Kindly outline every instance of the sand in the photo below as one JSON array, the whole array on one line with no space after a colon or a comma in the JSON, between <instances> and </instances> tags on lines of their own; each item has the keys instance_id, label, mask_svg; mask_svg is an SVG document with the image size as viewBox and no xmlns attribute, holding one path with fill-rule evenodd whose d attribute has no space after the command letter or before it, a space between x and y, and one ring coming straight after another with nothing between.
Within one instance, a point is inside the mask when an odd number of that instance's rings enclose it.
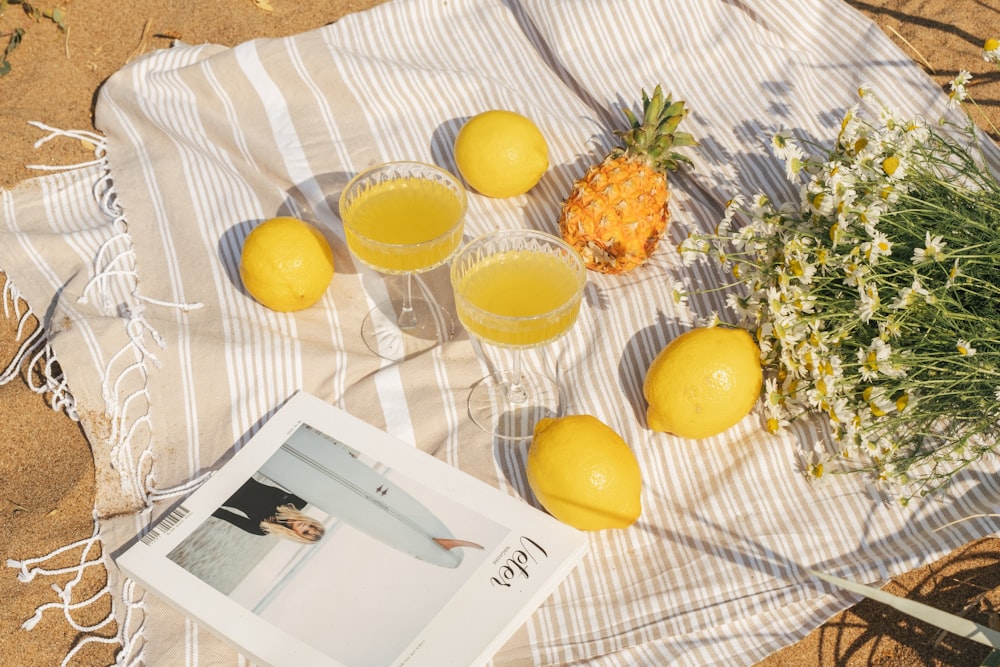
<instances>
[{"instance_id":1,"label":"sand","mask_svg":"<svg viewBox=\"0 0 1000 667\"><path fill-rule=\"evenodd\" d=\"M25 28L22 42L10 55L11 72L0 80L0 136L4 137L0 187L8 188L35 174L27 164L73 164L93 157L85 147L67 140L34 147L43 132L27 124L30 119L64 129L93 129L93 97L104 80L132 58L153 49L169 47L173 40L231 45L256 37L288 35L323 25L382 0L270 0L273 11L264 11L251 0L204 0L163 3L159 0L131 0L127 3L92 0L65 0L65 33L50 20L33 21L18 5L8 5L0 20L0 50L14 28ZM58 613L50 613L30 632L20 627L38 605L55 600L50 579L18 582L16 569L1 566L7 559L36 557L92 534L94 471L88 443L76 423L49 408L44 397L33 392L23 377L0 386L0 421L3 425L4 454L0 459L0 649L0 665L57 665L79 637ZM991 124L1000 127L1000 74L981 60L979 48L987 37L1000 36L1000 9L985 0L850 0L851 4L869 16L943 87L963 68L977 76L969 90L978 103L975 119L997 139ZM940 635L930 628L867 600L837 615L804 639L760 663L768 667L824 665L933 665L939 667L978 665L988 650L969 641ZM1000 601L1000 539L986 538L961 547L947 557L893 579L887 589L988 624ZM0 369L17 353L16 320L0 318ZM114 645L94 643L84 647L73 664L104 665L114 662ZM82 585L96 592L104 585L103 572L92 567ZM77 616L80 624L99 622L107 612L107 606ZM94 633L112 637L116 629L110 624ZM41 9L50 9L55 3L34 3Z\"/></svg>"}]
</instances>

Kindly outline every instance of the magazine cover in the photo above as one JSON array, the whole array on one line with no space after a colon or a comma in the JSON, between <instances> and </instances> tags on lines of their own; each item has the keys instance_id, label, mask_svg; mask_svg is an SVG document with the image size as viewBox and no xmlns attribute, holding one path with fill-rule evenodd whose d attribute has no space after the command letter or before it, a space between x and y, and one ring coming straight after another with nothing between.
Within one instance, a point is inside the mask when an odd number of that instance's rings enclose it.
<instances>
[{"instance_id":1,"label":"magazine cover","mask_svg":"<svg viewBox=\"0 0 1000 667\"><path fill-rule=\"evenodd\" d=\"M116 559L120 568L144 587L227 640L250 658L267 665L398 666L478 664L487 661L581 560L587 548L587 535L383 432L316 397L300 391L289 399L233 458Z\"/></svg>"}]
</instances>

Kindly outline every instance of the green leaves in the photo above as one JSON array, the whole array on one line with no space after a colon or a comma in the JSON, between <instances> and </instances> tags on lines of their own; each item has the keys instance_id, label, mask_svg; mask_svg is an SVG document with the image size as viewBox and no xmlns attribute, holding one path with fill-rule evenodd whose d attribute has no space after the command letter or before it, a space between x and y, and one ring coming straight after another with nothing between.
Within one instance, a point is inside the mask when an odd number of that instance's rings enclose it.
<instances>
[{"instance_id":1,"label":"green leaves","mask_svg":"<svg viewBox=\"0 0 1000 667\"><path fill-rule=\"evenodd\" d=\"M64 8L60 7L57 7L47 12L42 12L42 16L50 20L58 26L61 31L65 32L66 28L65 22L66 16L66 12Z\"/></svg>"},{"instance_id":2,"label":"green leaves","mask_svg":"<svg viewBox=\"0 0 1000 667\"><path fill-rule=\"evenodd\" d=\"M771 139L776 156L786 161L786 175L800 190L794 198L776 203L759 193L748 203L741 194L734 197L715 233L694 233L680 245L686 261L699 255L720 263L744 290L728 306L757 329L771 377L762 410L772 431L810 413L828 416L830 437L814 450L803 451L811 477L858 471L889 487L902 503L944 489L953 475L998 449L1000 422L1000 183L978 145L974 126L929 125L918 119L897 118L884 106L878 122L866 122L856 110L848 110L832 149L822 144L800 142L818 151L810 156L788 132Z\"/></svg>"},{"instance_id":3,"label":"green leaves","mask_svg":"<svg viewBox=\"0 0 1000 667\"><path fill-rule=\"evenodd\" d=\"M65 27L66 10L61 7L57 7L50 10L43 10L30 3L25 0L0 0L0 14L1 16L8 5L20 5L26 14L34 20L38 22L44 19L50 20L58 26L60 30L65 31Z\"/></svg>"},{"instance_id":4,"label":"green leaves","mask_svg":"<svg viewBox=\"0 0 1000 667\"><path fill-rule=\"evenodd\" d=\"M9 5L20 5L27 16L37 22L44 20L50 21L56 25L60 31L66 33L66 10L62 7L56 7L50 10L43 10L24 0L0 0L0 16L2 16ZM0 60L0 77L7 75L13 69L8 58L21 42L25 33L25 28L16 28L12 32L0 34L0 37L7 36L8 40Z\"/></svg>"},{"instance_id":5,"label":"green leaves","mask_svg":"<svg viewBox=\"0 0 1000 667\"><path fill-rule=\"evenodd\" d=\"M682 164L692 164L689 157L673 149L682 147L696 146L697 142L691 134L677 131L678 126L688 112L683 101L673 101L670 93L665 96L661 86L657 85L651 97L642 90L642 100L643 114L641 120L628 108L622 110L629 123L629 130L616 133L622 140L626 151L647 156L654 167L664 172L675 170Z\"/></svg>"},{"instance_id":6,"label":"green leaves","mask_svg":"<svg viewBox=\"0 0 1000 667\"><path fill-rule=\"evenodd\" d=\"M24 33L24 29L18 28L11 33L7 44L4 50L2 58L0 58L0 76L4 76L11 71L11 66L8 59L11 53L20 43Z\"/></svg>"}]
</instances>

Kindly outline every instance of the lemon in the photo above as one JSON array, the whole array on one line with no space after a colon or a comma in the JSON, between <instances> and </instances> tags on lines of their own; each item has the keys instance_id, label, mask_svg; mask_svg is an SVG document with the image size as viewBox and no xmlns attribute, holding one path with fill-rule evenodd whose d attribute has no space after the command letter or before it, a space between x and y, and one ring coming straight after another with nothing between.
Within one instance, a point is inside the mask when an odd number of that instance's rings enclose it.
<instances>
[{"instance_id":1,"label":"lemon","mask_svg":"<svg viewBox=\"0 0 1000 667\"><path fill-rule=\"evenodd\" d=\"M747 330L720 327L702 327L685 332L670 342L658 355L648 369L642 390L647 401L647 424L652 430L668 432L687 438L700 439L721 433L742 420L751 410L759 397L762 379L759 348Z\"/></svg>"},{"instance_id":2,"label":"lemon","mask_svg":"<svg viewBox=\"0 0 1000 667\"><path fill-rule=\"evenodd\" d=\"M284 312L300 310L311 306L323 295L333 277L334 265L332 249L323 234L311 224L293 217L278 217L267 220L255 227L245 239L241 254L239 271L244 287L261 304L273 310Z\"/></svg>"},{"instance_id":3,"label":"lemon","mask_svg":"<svg viewBox=\"0 0 1000 667\"><path fill-rule=\"evenodd\" d=\"M641 513L641 475L637 460L629 447L615 431L591 415L573 415L559 418L544 418L536 424L527 457L526 472L529 485L538 500L551 515L563 522L582 530L596 530L627 527L635 522Z\"/></svg>"},{"instance_id":4,"label":"lemon","mask_svg":"<svg viewBox=\"0 0 1000 667\"><path fill-rule=\"evenodd\" d=\"M497 198L505 198L526 193L537 184L548 167L548 150L546 140L536 125L523 115L508 110L492 110L475 115L465 123L457 135L454 146L454 157L459 171L468 184L482 194Z\"/></svg>"}]
</instances>

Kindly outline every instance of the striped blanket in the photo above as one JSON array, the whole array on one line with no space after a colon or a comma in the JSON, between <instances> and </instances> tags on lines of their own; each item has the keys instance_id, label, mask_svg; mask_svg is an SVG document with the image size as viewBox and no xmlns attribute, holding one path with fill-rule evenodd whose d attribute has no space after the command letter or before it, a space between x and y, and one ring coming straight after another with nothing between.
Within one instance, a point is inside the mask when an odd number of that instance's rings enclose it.
<instances>
[{"instance_id":1,"label":"striped blanket","mask_svg":"<svg viewBox=\"0 0 1000 667\"><path fill-rule=\"evenodd\" d=\"M696 442L646 430L641 385L645 369L665 343L725 305L709 296L676 304L673 289L711 287L715 276L684 266L674 248L691 229L713 229L728 198L764 191L776 198L797 197L767 143L779 129L828 144L860 83L869 83L902 112L936 119L945 113L945 95L871 23L840 0L756 0L462 0L396 0L303 35L226 47L179 44L138 59L107 81L97 101L96 162L28 182L0 197L0 267L44 321L47 344L94 450L98 473L97 514L106 555L126 544L249 438L281 401L303 388L515 496L531 499L523 473L527 442L496 442L467 418L468 387L494 367L511 363L507 352L480 348L462 331L448 344L399 363L372 356L359 337L362 317L388 289L386 279L353 260L347 251L335 201L349 177L380 161L414 159L454 169L451 145L465 118L489 108L513 109L533 119L549 141L551 169L529 194L501 201L471 193L465 235L525 226L555 233L558 208L575 178L612 145L626 108L659 83L692 110L683 127L699 140L692 167L672 177L672 228L651 262L625 276L590 275L585 304L573 331L549 347L525 353L525 367L559 377L571 412L594 414L630 442L644 471L643 515L632 529L591 533L589 557L496 656L495 665L751 664L803 635L850 601L802 573L804 565L872 583L916 566L992 529L975 519L934 531L954 519L994 509L1000 491L985 467L967 472L946 499L900 507L854 476L810 484L800 470L797 440L815 437L806 429L771 437L752 416L721 436ZM237 271L241 242L254 224L280 213L316 221L333 243L337 271L330 289L316 307L290 315L267 311L242 292ZM192 665L239 664L234 651L194 624L131 587L107 559L125 661ZM419 277L423 294L454 311L446 268Z\"/></svg>"}]
</instances>

